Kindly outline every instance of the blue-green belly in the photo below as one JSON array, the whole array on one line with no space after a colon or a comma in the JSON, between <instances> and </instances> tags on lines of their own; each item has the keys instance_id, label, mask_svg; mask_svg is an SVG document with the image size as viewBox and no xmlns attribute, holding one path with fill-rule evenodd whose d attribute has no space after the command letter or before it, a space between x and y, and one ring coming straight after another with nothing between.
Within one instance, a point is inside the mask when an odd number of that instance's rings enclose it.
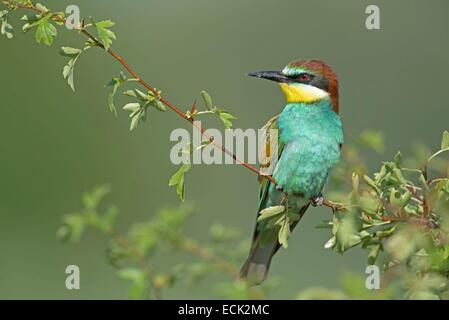
<instances>
[{"instance_id":1,"label":"blue-green belly","mask_svg":"<svg viewBox=\"0 0 449 320\"><path fill-rule=\"evenodd\" d=\"M323 188L330 170L338 161L340 157L340 146L343 142L343 135L341 122L339 116L332 110L330 101L326 100L315 104L288 104L279 117L280 141L285 145L273 175L285 193L302 195L307 199L318 195Z\"/></svg>"}]
</instances>

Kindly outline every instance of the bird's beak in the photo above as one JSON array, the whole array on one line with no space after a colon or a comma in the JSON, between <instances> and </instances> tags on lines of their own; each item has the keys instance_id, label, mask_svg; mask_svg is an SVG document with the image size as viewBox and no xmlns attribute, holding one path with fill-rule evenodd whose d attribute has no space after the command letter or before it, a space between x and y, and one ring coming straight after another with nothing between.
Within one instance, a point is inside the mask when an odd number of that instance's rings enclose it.
<instances>
[{"instance_id":1,"label":"bird's beak","mask_svg":"<svg viewBox=\"0 0 449 320\"><path fill-rule=\"evenodd\" d=\"M291 79L289 78L283 73L279 71L260 71L256 72L253 72L247 73L247 76L256 77L265 79L281 83L291 82Z\"/></svg>"}]
</instances>

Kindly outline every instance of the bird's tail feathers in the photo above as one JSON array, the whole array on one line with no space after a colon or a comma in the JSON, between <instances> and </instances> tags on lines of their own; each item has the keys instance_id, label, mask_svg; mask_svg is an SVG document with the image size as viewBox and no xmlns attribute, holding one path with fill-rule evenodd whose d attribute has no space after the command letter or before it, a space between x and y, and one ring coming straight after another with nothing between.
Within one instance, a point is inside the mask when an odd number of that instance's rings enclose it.
<instances>
[{"instance_id":1,"label":"bird's tail feathers","mask_svg":"<svg viewBox=\"0 0 449 320\"><path fill-rule=\"evenodd\" d=\"M266 279L271 263L273 257L281 246L278 241L277 234L274 234L270 241L262 240L264 231L258 231L256 226L255 234L249 256L240 271L240 278L245 280L252 285L259 285ZM301 219L311 203L309 203L302 207L299 212L299 218L290 225L290 230L293 230Z\"/></svg>"},{"instance_id":2,"label":"bird's tail feathers","mask_svg":"<svg viewBox=\"0 0 449 320\"><path fill-rule=\"evenodd\" d=\"M270 243L265 245L261 245L260 241L261 235L259 234L255 240L253 246L247 259L240 272L240 277L245 280L249 283L253 285L258 285L262 283L266 278L269 270L272 258L278 249L279 245L277 239L277 238Z\"/></svg>"}]
</instances>

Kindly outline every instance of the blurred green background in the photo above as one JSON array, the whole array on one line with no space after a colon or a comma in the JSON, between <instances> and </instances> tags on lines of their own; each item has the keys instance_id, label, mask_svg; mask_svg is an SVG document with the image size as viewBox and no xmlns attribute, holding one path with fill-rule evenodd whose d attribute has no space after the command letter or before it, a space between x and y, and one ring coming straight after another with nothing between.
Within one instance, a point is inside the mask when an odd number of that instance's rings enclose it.
<instances>
[{"instance_id":1,"label":"blurred green background","mask_svg":"<svg viewBox=\"0 0 449 320\"><path fill-rule=\"evenodd\" d=\"M436 148L443 129L449 129L449 95L447 76L449 72L449 2L445 0L424 1L412 0L381 1L265 0L226 1L222 0L142 0L126 1L49 0L42 2L49 7L63 9L70 4L80 5L82 16L92 16L99 20L109 18L118 23L114 29L119 39L112 46L125 56L142 77L158 88L174 103L187 109L201 89L208 90L218 105L227 108L239 117L234 126L241 128L259 128L283 107L283 99L278 88L271 83L248 78L243 75L249 71L280 68L291 60L298 58L322 58L332 65L340 77L342 115L347 140L365 128L384 131L387 138L387 151L384 157L390 157L399 149L406 153L411 150L412 142L421 141ZM63 214L80 208L80 194L96 185L108 182L114 188L109 200L121 208L120 225L124 229L133 222L145 220L163 206L179 203L174 191L166 184L175 167L169 161L170 131L186 124L172 113L151 113L147 123L132 134L128 133L129 122L125 113L120 111L118 121L107 110L105 84L121 70L119 65L99 50L92 50L81 58L75 72L76 95L72 93L62 78L62 67L67 60L56 52L61 45L79 46L81 39L78 35L60 29L60 34L52 48L36 44L31 33L22 35L17 32L13 40L0 39L0 134L1 140L0 177L0 298L66 298L126 298L126 284L116 278L114 269L105 263L106 240L100 235L88 233L78 245L60 243L55 234ZM292 237L288 251L282 250L272 264L271 275L283 277L282 286L272 294L274 298L289 298L308 286L338 287L338 274L346 270L363 274L366 255L356 250L342 256L322 248L329 235L329 230L317 230L313 227L331 214L329 210L313 208L306 216ZM187 232L201 240L214 220L239 228L249 236L252 231L258 194L257 178L243 167L224 166L195 166L187 178L187 198L197 205L198 213L190 221ZM206 282L199 288L167 291L166 298L211 298L210 283ZM381 9L381 30L371 32L365 28L365 9L368 4L378 4ZM70 291L65 288L65 266L75 264L81 268L81 290ZM369 154L372 166L383 159L377 154ZM173 263L176 257L166 257L160 265Z\"/></svg>"}]
</instances>

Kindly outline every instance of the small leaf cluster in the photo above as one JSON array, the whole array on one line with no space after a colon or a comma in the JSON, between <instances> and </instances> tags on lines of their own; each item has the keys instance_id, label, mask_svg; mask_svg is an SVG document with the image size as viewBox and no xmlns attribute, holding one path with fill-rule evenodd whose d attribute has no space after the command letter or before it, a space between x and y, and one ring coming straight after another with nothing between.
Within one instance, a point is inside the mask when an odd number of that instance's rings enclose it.
<instances>
[{"instance_id":1,"label":"small leaf cluster","mask_svg":"<svg viewBox=\"0 0 449 320\"><path fill-rule=\"evenodd\" d=\"M186 173L190 170L191 166L190 164L184 164L180 166L180 167L172 176L169 181L169 186L173 186L176 187L176 191L179 198L183 201L184 201L185 197L185 186L184 177Z\"/></svg>"},{"instance_id":2,"label":"small leaf cluster","mask_svg":"<svg viewBox=\"0 0 449 320\"><path fill-rule=\"evenodd\" d=\"M110 20L103 20L105 21L96 22L92 22L95 27L97 31L98 35L102 42L104 49L107 51L110 47L113 41L117 39L116 35L110 28L114 26L116 24Z\"/></svg>"},{"instance_id":3,"label":"small leaf cluster","mask_svg":"<svg viewBox=\"0 0 449 320\"><path fill-rule=\"evenodd\" d=\"M274 229L277 233L278 242L286 249L288 248L288 239L291 233L290 228L291 223L295 220L297 220L293 215L289 214L288 205L286 202L285 205L272 206L267 208L263 209L258 217L257 222L266 222L265 228L270 229Z\"/></svg>"},{"instance_id":4,"label":"small leaf cluster","mask_svg":"<svg viewBox=\"0 0 449 320\"><path fill-rule=\"evenodd\" d=\"M24 22L22 29L23 33L35 31L35 39L37 43L41 43L47 46L51 46L58 33L56 27L65 25L65 12L52 11L45 6L39 3L34 4L31 0L6 0L2 2L8 8L4 10L0 10L0 22L1 24L0 33L9 39L13 38L13 27L8 21L8 17L14 12L20 9L30 9L35 13L23 15L20 20ZM96 22L91 18L91 23L86 23L84 19L81 24L77 29L80 32L86 32L90 29L95 29L98 36L99 40L90 35L82 49L74 48L67 46L61 47L61 54L69 58L69 60L63 69L63 76L72 90L75 91L74 80L74 73L75 65L82 53L93 46L101 47L108 51L113 41L117 39L116 35L110 28L114 26L114 22L107 20Z\"/></svg>"},{"instance_id":5,"label":"small leaf cluster","mask_svg":"<svg viewBox=\"0 0 449 320\"><path fill-rule=\"evenodd\" d=\"M167 107L160 101L161 93L159 90L156 95L153 91L149 91L145 93L137 89L132 89L124 92L125 95L133 98L137 101L126 104L122 109L129 112L129 117L131 118L130 131L132 131L136 129L140 121L144 122L150 107L158 111L165 112Z\"/></svg>"},{"instance_id":6,"label":"small leaf cluster","mask_svg":"<svg viewBox=\"0 0 449 320\"><path fill-rule=\"evenodd\" d=\"M88 227L100 230L104 233L111 235L118 212L117 208L113 206L108 207L104 212L100 213L99 208L100 203L103 199L110 191L110 188L107 184L96 188L91 192L85 193L82 198L83 208L82 210L68 214L63 217L63 225L58 229L57 234L59 238L67 241L78 242Z\"/></svg>"},{"instance_id":7,"label":"small leaf cluster","mask_svg":"<svg viewBox=\"0 0 449 320\"><path fill-rule=\"evenodd\" d=\"M393 160L383 162L378 171L371 175L366 174L362 177L354 173L350 183L351 191L337 199L343 204L334 214L331 220L318 227L331 228L332 236L325 245L326 248L332 248L342 253L356 246L368 250L367 264L379 264L386 274L394 274L396 280L401 279L408 298L445 299L449 294L449 177L449 162L445 160L435 169L433 163L445 153L449 151L449 133L444 131L440 150L428 156L419 167L408 167L406 163L418 163L414 159L410 161L402 159L401 153L397 153Z\"/></svg>"},{"instance_id":8,"label":"small leaf cluster","mask_svg":"<svg viewBox=\"0 0 449 320\"><path fill-rule=\"evenodd\" d=\"M226 297L264 298L276 282L272 282L262 287L256 288L249 287L244 281L234 279L238 278L238 266L247 252L249 245L248 240L241 241L239 231L235 228L226 227L218 223L214 223L210 228L208 243L199 242L187 236L184 231L185 226L195 210L191 204L184 204L178 207L163 209L146 221L132 224L126 232L119 232L116 227L118 211L114 206L104 206L103 199L111 191L108 186L104 185L84 194L83 199L83 210L63 216L63 224L59 229L57 233L62 240L73 242L79 242L86 231L91 230L97 231L109 238L106 258L108 262L117 269L117 277L129 283L129 297L133 299L162 298L163 292L176 285L191 287L197 285L208 276L218 273L228 274L229 280L217 284L216 290L219 295ZM167 252L171 254L187 254L195 259L184 258L167 268L162 261Z\"/></svg>"},{"instance_id":9,"label":"small leaf cluster","mask_svg":"<svg viewBox=\"0 0 449 320\"><path fill-rule=\"evenodd\" d=\"M91 46L87 45L82 49L75 48L69 47L62 47L61 50L61 54L64 56L69 58L69 60L63 69L63 76L72 90L75 91L74 80L74 71L76 63L80 57L82 53L89 49L90 47Z\"/></svg>"},{"instance_id":10,"label":"small leaf cluster","mask_svg":"<svg viewBox=\"0 0 449 320\"><path fill-rule=\"evenodd\" d=\"M192 122L198 119L198 117L206 115L216 115L222 122L225 129L232 129L233 121L237 118L226 110L216 106L214 106L210 94L203 90L200 94L203 100L204 106L203 110L198 109L196 103L194 103L191 109L186 113L186 117L192 121ZM171 177L169 181L169 186L176 187L176 191L179 198L184 202L185 196L185 181L184 176L191 168L191 164L182 164L178 169ZM205 140L193 151L193 145L190 143L182 152L190 156L194 151L198 150L203 149L213 143L213 137L211 137L207 140Z\"/></svg>"},{"instance_id":11,"label":"small leaf cluster","mask_svg":"<svg viewBox=\"0 0 449 320\"><path fill-rule=\"evenodd\" d=\"M35 39L38 43L42 43L50 47L58 33L54 24L61 24L64 18L64 13L58 12L52 12L43 5L38 3L34 6L31 1L4 1L8 9L0 11L1 25L1 34L6 36L9 40L13 38L13 26L8 23L8 16L19 8L19 6L34 7L40 11L39 13L28 15L23 15L20 19L26 23L22 27L22 32L28 32L31 30L35 30Z\"/></svg>"},{"instance_id":12,"label":"small leaf cluster","mask_svg":"<svg viewBox=\"0 0 449 320\"><path fill-rule=\"evenodd\" d=\"M222 122L225 129L230 129L233 125L233 121L237 118L228 111L220 107L213 105L212 99L209 93L203 90L200 93L204 103L204 110L199 110L196 105L196 103L192 106L191 110L186 113L186 116L192 119L196 119L200 116L205 115L216 115Z\"/></svg>"},{"instance_id":13,"label":"small leaf cluster","mask_svg":"<svg viewBox=\"0 0 449 320\"><path fill-rule=\"evenodd\" d=\"M63 69L63 76L72 90L75 91L74 78L74 72L76 63L81 55L83 53L92 47L101 47L107 50L111 47L112 41L116 39L115 33L107 28L111 27L115 24L109 20L97 22L92 21L92 23L86 24L84 20L79 28L79 32L85 31L94 26L101 40L101 42L95 38L88 38L84 45L82 49L69 47L61 47L61 53L62 55L69 58L69 60L66 64ZM114 107L111 95L109 95L108 102L109 108L111 111L116 113L115 107Z\"/></svg>"},{"instance_id":14,"label":"small leaf cluster","mask_svg":"<svg viewBox=\"0 0 449 320\"><path fill-rule=\"evenodd\" d=\"M9 11L7 10L1 10L0 13L0 34L7 37L8 39L12 39L13 37L13 29L12 25L8 23L8 15Z\"/></svg>"}]
</instances>

